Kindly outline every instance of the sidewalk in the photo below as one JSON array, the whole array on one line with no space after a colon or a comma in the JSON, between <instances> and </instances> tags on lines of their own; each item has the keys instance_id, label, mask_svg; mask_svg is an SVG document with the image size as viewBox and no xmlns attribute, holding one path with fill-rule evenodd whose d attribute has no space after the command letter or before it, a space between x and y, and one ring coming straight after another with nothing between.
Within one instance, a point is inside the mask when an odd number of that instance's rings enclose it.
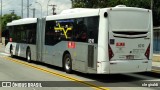
<instances>
[{"instance_id":1,"label":"sidewalk","mask_svg":"<svg viewBox=\"0 0 160 90\"><path fill-rule=\"evenodd\" d=\"M0 44L0 52L6 52L4 51L5 49L5 45L1 43Z\"/></svg>"},{"instance_id":2,"label":"sidewalk","mask_svg":"<svg viewBox=\"0 0 160 90\"><path fill-rule=\"evenodd\" d=\"M154 54L153 56L152 69L154 70L156 70L160 71L160 54Z\"/></svg>"}]
</instances>

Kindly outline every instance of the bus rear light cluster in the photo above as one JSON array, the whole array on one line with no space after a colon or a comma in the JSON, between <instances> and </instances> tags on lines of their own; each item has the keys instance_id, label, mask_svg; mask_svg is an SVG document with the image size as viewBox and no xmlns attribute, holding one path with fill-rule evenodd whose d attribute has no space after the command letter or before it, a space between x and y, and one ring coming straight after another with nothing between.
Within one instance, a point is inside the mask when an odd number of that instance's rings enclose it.
<instances>
[{"instance_id":1,"label":"bus rear light cluster","mask_svg":"<svg viewBox=\"0 0 160 90\"><path fill-rule=\"evenodd\" d=\"M111 59L114 55L112 50L109 44L108 46L108 50L109 56L109 60L111 60Z\"/></svg>"},{"instance_id":2,"label":"bus rear light cluster","mask_svg":"<svg viewBox=\"0 0 160 90\"><path fill-rule=\"evenodd\" d=\"M145 54L145 55L149 61L150 49L150 43L149 46L148 46L146 51Z\"/></svg>"}]
</instances>

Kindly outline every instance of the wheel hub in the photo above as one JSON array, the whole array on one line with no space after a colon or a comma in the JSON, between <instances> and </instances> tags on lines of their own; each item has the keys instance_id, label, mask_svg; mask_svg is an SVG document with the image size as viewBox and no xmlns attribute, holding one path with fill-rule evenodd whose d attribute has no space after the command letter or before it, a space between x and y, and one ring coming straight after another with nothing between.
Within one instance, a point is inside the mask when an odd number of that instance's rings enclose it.
<instances>
[{"instance_id":1,"label":"wheel hub","mask_svg":"<svg viewBox=\"0 0 160 90\"><path fill-rule=\"evenodd\" d=\"M31 58L30 55L30 53L28 53L27 58L28 62Z\"/></svg>"},{"instance_id":2,"label":"wheel hub","mask_svg":"<svg viewBox=\"0 0 160 90\"><path fill-rule=\"evenodd\" d=\"M68 57L66 60L65 66L68 71L70 68L70 59Z\"/></svg>"}]
</instances>

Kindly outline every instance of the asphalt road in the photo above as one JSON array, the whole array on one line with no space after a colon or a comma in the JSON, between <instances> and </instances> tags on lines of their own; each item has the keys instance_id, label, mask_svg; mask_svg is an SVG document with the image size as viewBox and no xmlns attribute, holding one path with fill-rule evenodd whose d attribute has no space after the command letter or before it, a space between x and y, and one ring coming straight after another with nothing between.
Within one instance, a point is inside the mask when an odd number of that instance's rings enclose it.
<instances>
[{"instance_id":1,"label":"asphalt road","mask_svg":"<svg viewBox=\"0 0 160 90\"><path fill-rule=\"evenodd\" d=\"M35 62L31 63L27 63L24 58L18 58L20 57L12 58L3 52L3 50L0 50L0 81L24 81L19 83L23 83L27 82L32 83L32 81L42 83L42 87L19 88L15 87L13 88L5 87L0 87L0 88L0 90L95 90L93 89L102 90L160 90L160 79L160 74L151 72L144 73L124 74L103 75L85 74L79 72L75 72L75 71L71 74L66 74L63 70L62 68L57 67L50 65ZM158 85L159 87L154 87L156 86L151 87L145 86L148 85L152 85L150 84ZM0 85L1 86L2 82L0 82ZM46 86L49 85L53 87Z\"/></svg>"}]
</instances>

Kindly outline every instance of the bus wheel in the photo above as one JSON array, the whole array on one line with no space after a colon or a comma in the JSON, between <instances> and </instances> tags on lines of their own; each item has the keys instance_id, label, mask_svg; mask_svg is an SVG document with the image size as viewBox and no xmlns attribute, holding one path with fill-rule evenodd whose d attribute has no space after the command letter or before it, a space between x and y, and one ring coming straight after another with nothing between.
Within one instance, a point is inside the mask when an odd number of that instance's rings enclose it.
<instances>
[{"instance_id":1,"label":"bus wheel","mask_svg":"<svg viewBox=\"0 0 160 90\"><path fill-rule=\"evenodd\" d=\"M26 56L27 62L29 62L30 64L31 60L31 53L30 49L27 49L27 53Z\"/></svg>"},{"instance_id":2,"label":"bus wheel","mask_svg":"<svg viewBox=\"0 0 160 90\"><path fill-rule=\"evenodd\" d=\"M10 46L10 54L12 58L14 57L13 52L13 48L14 47Z\"/></svg>"},{"instance_id":3,"label":"bus wheel","mask_svg":"<svg viewBox=\"0 0 160 90\"><path fill-rule=\"evenodd\" d=\"M70 54L66 54L64 57L64 68L66 72L67 73L71 73L72 69L72 62Z\"/></svg>"}]
</instances>

